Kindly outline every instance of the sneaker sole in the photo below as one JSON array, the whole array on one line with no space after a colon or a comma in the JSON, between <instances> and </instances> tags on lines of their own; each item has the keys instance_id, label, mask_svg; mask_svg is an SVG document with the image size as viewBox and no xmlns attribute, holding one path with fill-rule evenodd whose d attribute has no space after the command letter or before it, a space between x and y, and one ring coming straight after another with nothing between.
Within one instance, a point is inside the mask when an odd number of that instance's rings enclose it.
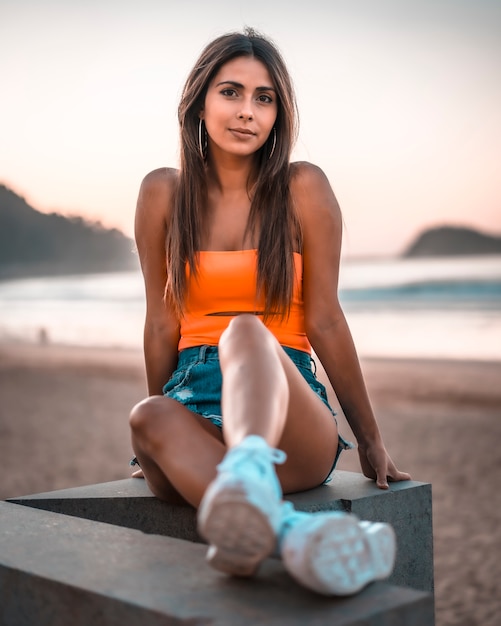
<instances>
[{"instance_id":1,"label":"sneaker sole","mask_svg":"<svg viewBox=\"0 0 501 626\"><path fill-rule=\"evenodd\" d=\"M266 514L250 502L244 490L237 486L231 488L227 487L209 499L206 505L201 506L198 517L198 532L211 545L207 554L207 560L212 567L227 574L235 576L248 577L254 574L262 561L272 553L276 543L275 533Z\"/></svg>"},{"instance_id":2,"label":"sneaker sole","mask_svg":"<svg viewBox=\"0 0 501 626\"><path fill-rule=\"evenodd\" d=\"M303 534L300 526L291 530L284 543L283 555L284 563L290 574L303 585L317 592L327 595L345 596L355 594L371 582L387 578L392 571L395 559L396 547L395 535L392 527L387 524L360 524L356 517L349 515L320 522L308 533L308 525L303 525Z\"/></svg>"}]
</instances>

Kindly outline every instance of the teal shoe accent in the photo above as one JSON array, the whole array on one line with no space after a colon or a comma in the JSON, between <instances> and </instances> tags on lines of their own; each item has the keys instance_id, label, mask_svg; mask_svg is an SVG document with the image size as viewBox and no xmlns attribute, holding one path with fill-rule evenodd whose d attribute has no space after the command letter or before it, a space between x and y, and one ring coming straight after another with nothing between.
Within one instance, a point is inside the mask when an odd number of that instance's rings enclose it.
<instances>
[{"instance_id":1,"label":"teal shoe accent","mask_svg":"<svg viewBox=\"0 0 501 626\"><path fill-rule=\"evenodd\" d=\"M276 544L276 536L281 524L282 496L281 488L273 465L285 462L286 456L284 452L271 448L263 438L253 435L244 439L241 444L229 450L218 467L218 474L205 493L198 511L198 529L200 534L210 545L207 558L211 566L228 574L238 576L250 576L254 574L262 561L271 554Z\"/></svg>"}]
</instances>

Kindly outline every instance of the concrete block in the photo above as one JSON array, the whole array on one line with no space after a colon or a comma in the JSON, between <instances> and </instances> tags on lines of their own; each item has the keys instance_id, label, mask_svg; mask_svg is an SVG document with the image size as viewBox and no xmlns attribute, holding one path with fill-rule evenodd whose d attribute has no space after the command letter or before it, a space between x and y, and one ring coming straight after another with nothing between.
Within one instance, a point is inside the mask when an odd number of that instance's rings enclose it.
<instances>
[{"instance_id":1,"label":"concrete block","mask_svg":"<svg viewBox=\"0 0 501 626\"><path fill-rule=\"evenodd\" d=\"M50 512L0 501L0 623L4 626L89 626L122 626L127 623L144 626L177 625L227 626L264 624L293 626L334 624L341 626L433 626L433 595L424 592L383 583L370 585L358 595L347 598L326 598L303 589L290 578L279 560L267 559L254 579L241 580L224 576L204 564L205 546L200 544Z\"/></svg>"},{"instance_id":2,"label":"concrete block","mask_svg":"<svg viewBox=\"0 0 501 626\"><path fill-rule=\"evenodd\" d=\"M392 584L433 592L434 585L433 568L432 499L431 484L412 481L390 484L389 490L383 491L377 488L374 482L365 478L362 474L337 470L330 483L309 491L288 495L287 499L293 502L297 509L314 512L319 511L337 510L355 513L360 519L390 522L395 530L398 542L398 553L396 566L390 580ZM152 495L143 479L126 479L118 481L14 498L10 502L141 530L147 533L161 534L193 541L200 541L196 529L195 511L191 506L161 502Z\"/></svg>"},{"instance_id":3,"label":"concrete block","mask_svg":"<svg viewBox=\"0 0 501 626\"><path fill-rule=\"evenodd\" d=\"M116 481L60 490L15 498L11 498L7 501L45 510L140 530L146 533L159 534L194 541L201 541L196 529L195 508L185 504L174 504L161 501L152 495L144 480L131 478Z\"/></svg>"}]
</instances>

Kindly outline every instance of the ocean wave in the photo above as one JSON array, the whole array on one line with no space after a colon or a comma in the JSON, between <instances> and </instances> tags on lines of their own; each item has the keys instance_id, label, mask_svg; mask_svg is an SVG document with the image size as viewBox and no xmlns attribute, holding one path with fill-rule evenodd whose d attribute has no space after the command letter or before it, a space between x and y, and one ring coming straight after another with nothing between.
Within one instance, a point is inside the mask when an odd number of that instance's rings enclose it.
<instances>
[{"instance_id":1,"label":"ocean wave","mask_svg":"<svg viewBox=\"0 0 501 626\"><path fill-rule=\"evenodd\" d=\"M372 303L377 302L390 304L399 302L410 303L434 304L452 302L461 303L484 304L489 303L501 305L501 280L448 280L446 281L420 281L391 285L340 289L340 298L342 302L351 303Z\"/></svg>"}]
</instances>

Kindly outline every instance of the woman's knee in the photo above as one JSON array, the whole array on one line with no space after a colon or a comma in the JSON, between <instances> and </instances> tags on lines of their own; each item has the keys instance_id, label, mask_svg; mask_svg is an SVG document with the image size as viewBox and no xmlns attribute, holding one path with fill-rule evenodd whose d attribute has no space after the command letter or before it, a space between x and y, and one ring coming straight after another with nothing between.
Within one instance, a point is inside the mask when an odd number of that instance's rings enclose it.
<instances>
[{"instance_id":1,"label":"woman's knee","mask_svg":"<svg viewBox=\"0 0 501 626\"><path fill-rule=\"evenodd\" d=\"M262 345L268 341L276 341L271 333L257 316L250 314L240 314L232 319L221 335L219 343L219 349L223 351L232 346L236 346L240 348L246 345Z\"/></svg>"},{"instance_id":2,"label":"woman's knee","mask_svg":"<svg viewBox=\"0 0 501 626\"><path fill-rule=\"evenodd\" d=\"M172 412L169 407L169 403L167 399L162 396L150 396L134 406L130 414L129 423L131 429L135 436L147 435L157 429L159 420L167 420Z\"/></svg>"}]
</instances>

